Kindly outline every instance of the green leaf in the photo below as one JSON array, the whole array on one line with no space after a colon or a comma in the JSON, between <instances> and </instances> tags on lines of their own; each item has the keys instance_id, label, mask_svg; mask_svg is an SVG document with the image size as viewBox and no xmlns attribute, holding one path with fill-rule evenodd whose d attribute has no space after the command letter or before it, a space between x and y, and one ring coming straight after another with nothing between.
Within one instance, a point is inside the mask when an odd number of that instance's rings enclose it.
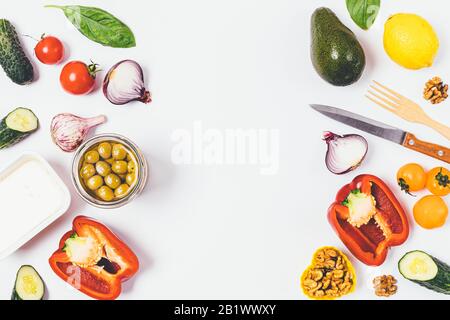
<instances>
[{"instance_id":1,"label":"green leaf","mask_svg":"<svg viewBox=\"0 0 450 320\"><path fill-rule=\"evenodd\" d=\"M101 9L92 7L80 6L67 6L47 5L46 8L54 8L61 9L69 21L86 37L93 41L106 46L118 48L128 48L136 46L135 38L133 33L129 27L111 14Z\"/></svg>"},{"instance_id":2,"label":"green leaf","mask_svg":"<svg viewBox=\"0 0 450 320\"><path fill-rule=\"evenodd\" d=\"M377 16L380 9L380 0L346 0L347 9L351 17L356 24L362 29L367 30L372 26Z\"/></svg>"}]
</instances>

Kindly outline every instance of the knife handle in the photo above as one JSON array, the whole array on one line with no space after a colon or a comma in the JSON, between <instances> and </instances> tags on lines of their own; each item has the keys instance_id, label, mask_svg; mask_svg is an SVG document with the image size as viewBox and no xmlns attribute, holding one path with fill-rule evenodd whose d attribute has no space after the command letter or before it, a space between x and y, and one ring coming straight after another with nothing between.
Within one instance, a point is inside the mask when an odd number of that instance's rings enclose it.
<instances>
[{"instance_id":1,"label":"knife handle","mask_svg":"<svg viewBox=\"0 0 450 320\"><path fill-rule=\"evenodd\" d=\"M403 146L407 148L445 162L450 164L450 149L436 144L426 142L418 139L411 133L407 133Z\"/></svg>"}]
</instances>

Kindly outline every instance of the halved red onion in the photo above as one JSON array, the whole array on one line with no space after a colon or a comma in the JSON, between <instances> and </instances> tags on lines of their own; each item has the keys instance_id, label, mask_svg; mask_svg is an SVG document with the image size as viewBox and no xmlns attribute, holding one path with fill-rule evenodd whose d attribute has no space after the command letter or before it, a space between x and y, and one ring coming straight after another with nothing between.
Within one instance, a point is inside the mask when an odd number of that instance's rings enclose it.
<instances>
[{"instance_id":1,"label":"halved red onion","mask_svg":"<svg viewBox=\"0 0 450 320\"><path fill-rule=\"evenodd\" d=\"M328 148L325 161L328 169L331 172L338 175L347 173L356 169L363 161L368 151L368 144L366 139L360 135L354 134L345 135L343 136L335 134L331 132L324 132L323 140L327 142Z\"/></svg>"},{"instance_id":2,"label":"halved red onion","mask_svg":"<svg viewBox=\"0 0 450 320\"><path fill-rule=\"evenodd\" d=\"M147 104L152 101L150 92L145 88L143 71L140 65L136 61L130 60L125 60L118 63L112 67L106 76L103 83L103 92L106 98L112 103L116 105L123 105L133 101L139 101Z\"/></svg>"}]
</instances>

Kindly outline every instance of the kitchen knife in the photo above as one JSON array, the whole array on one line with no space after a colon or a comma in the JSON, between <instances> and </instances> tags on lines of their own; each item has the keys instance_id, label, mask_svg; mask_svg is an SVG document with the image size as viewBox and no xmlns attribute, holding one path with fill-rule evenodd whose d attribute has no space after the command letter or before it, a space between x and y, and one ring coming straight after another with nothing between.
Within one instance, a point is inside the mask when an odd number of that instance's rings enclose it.
<instances>
[{"instance_id":1,"label":"kitchen knife","mask_svg":"<svg viewBox=\"0 0 450 320\"><path fill-rule=\"evenodd\" d=\"M410 133L374 120L362 116L345 110L329 106L314 104L310 106L315 110L330 118L360 130L396 143L401 145L407 148L445 162L450 164L450 149L439 145L422 141L416 138L414 134Z\"/></svg>"}]
</instances>

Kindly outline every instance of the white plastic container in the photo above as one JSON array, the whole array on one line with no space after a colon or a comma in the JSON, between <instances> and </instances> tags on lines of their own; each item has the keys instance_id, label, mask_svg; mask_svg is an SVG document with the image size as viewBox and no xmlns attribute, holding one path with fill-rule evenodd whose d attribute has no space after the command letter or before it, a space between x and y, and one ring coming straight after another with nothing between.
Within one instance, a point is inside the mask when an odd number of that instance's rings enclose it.
<instances>
[{"instance_id":1,"label":"white plastic container","mask_svg":"<svg viewBox=\"0 0 450 320\"><path fill-rule=\"evenodd\" d=\"M0 261L13 253L47 227L66 212L70 205L71 199L69 190L47 161L39 155L34 153L26 153L0 172Z\"/></svg>"}]
</instances>

